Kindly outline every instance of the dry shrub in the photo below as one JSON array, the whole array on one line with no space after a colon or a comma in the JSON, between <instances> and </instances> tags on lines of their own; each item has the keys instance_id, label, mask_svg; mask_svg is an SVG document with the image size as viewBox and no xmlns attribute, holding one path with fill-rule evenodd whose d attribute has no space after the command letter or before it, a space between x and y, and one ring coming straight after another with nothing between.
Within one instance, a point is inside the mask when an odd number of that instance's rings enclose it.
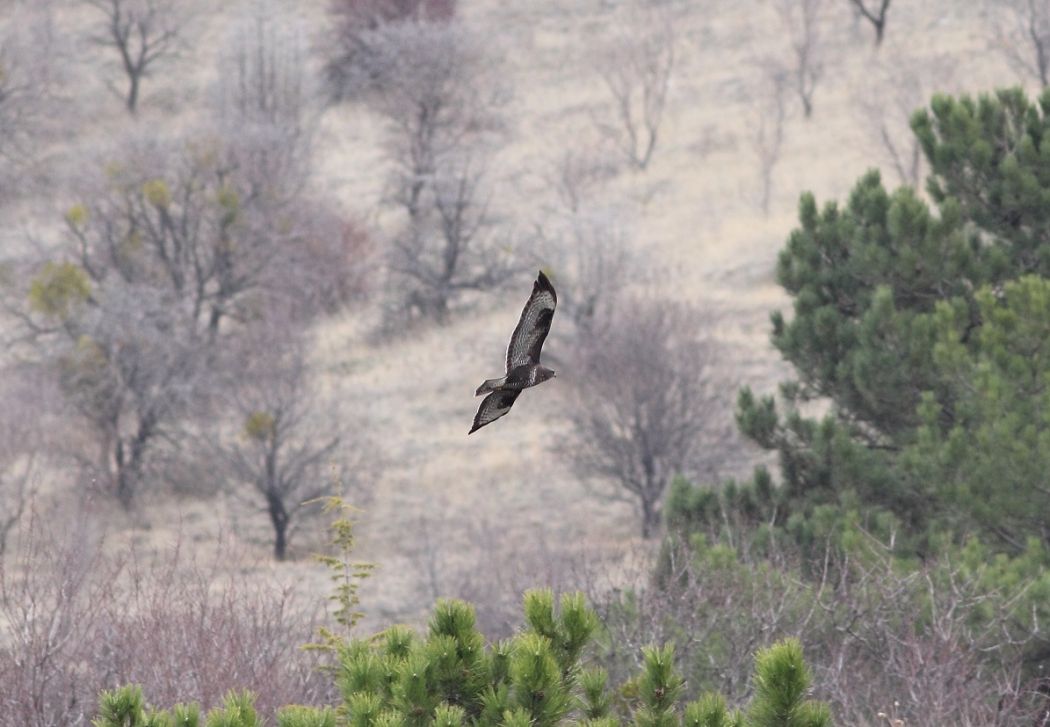
<instances>
[{"instance_id":1,"label":"dry shrub","mask_svg":"<svg viewBox=\"0 0 1050 727\"><path fill-rule=\"evenodd\" d=\"M469 602L475 607L478 630L490 639L509 638L521 625L521 603L525 591L536 588L550 588L556 593L578 591L580 583L596 579L598 575L610 572L616 555L604 550L553 539L538 528L527 538L508 538L506 526L483 519L467 524L450 525L448 518L423 516L417 521L418 545L409 555L418 569L417 584L421 602L429 606L440 598L459 598Z\"/></svg>"},{"instance_id":2,"label":"dry shrub","mask_svg":"<svg viewBox=\"0 0 1050 727\"><path fill-rule=\"evenodd\" d=\"M234 554L219 546L209 562L194 561L177 545L157 562L130 550L115 558L101 554L101 541L83 523L91 518L81 517L77 527L65 528L34 514L20 534L20 556L0 563L0 711L13 723L33 727L87 724L100 690L130 683L140 683L156 704L196 700L206 707L217 705L228 689L254 689L261 714L272 715L277 706L295 702L319 703L330 696L328 679L313 669L313 659L299 648L312 638L316 619L295 602L291 590L273 581L248 584L227 566Z\"/></svg>"},{"instance_id":3,"label":"dry shrub","mask_svg":"<svg viewBox=\"0 0 1050 727\"><path fill-rule=\"evenodd\" d=\"M725 390L712 374L719 354L715 344L701 332L709 328L702 310L658 298L623 298L616 307L606 304L577 345L571 368L590 374L576 379L567 412L572 424L571 435L555 448L585 482L600 484L602 496L634 504L640 516L642 537L654 537L659 530L665 490L674 477L682 474L716 480L729 433L724 418L716 417Z\"/></svg>"},{"instance_id":4,"label":"dry shrub","mask_svg":"<svg viewBox=\"0 0 1050 727\"><path fill-rule=\"evenodd\" d=\"M731 702L742 703L749 697L752 653L790 635L801 639L813 671L817 698L829 701L840 724L877 724L880 711L910 727L949 725L1030 725L1045 699L1024 669L1026 650L1035 636L1013 623L1015 600L980 583L978 576L949 561L932 562L911 571L869 547L860 559L829 551L823 563L805 564L783 552L756 559L727 547L701 545L696 551L683 546L666 548L657 572L626 591L591 590L591 597L608 631L607 647L601 657L614 683L636 670L640 646L674 640L677 660L692 696L711 689L723 692Z\"/></svg>"}]
</instances>

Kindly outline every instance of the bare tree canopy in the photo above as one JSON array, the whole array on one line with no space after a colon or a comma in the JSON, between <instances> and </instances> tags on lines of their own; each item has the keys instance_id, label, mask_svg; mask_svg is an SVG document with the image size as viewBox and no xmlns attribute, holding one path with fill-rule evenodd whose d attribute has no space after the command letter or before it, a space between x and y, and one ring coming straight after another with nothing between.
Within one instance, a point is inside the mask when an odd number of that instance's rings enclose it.
<instances>
[{"instance_id":1,"label":"bare tree canopy","mask_svg":"<svg viewBox=\"0 0 1050 727\"><path fill-rule=\"evenodd\" d=\"M311 144L319 114L316 88L306 68L305 30L294 15L282 9L273 0L255 0L232 25L229 39L219 57L215 94L217 121L225 128L226 138L255 137L256 148L287 157L272 163L280 166L269 170L270 175L278 175L287 184L292 180L302 182L307 172Z\"/></svg>"},{"instance_id":2,"label":"bare tree canopy","mask_svg":"<svg viewBox=\"0 0 1050 727\"><path fill-rule=\"evenodd\" d=\"M368 106L384 120L386 129L385 151L391 167L385 201L404 214L398 229L393 234L387 257L393 295L388 313L398 322L414 319L446 320L451 306L463 292L489 289L508 279L515 269L507 238L490 206L496 181L491 160L502 123L497 111L508 95L494 58L476 32L457 23L407 22L383 25L361 36L370 49L365 61L354 70L354 81Z\"/></svg>"},{"instance_id":3,"label":"bare tree canopy","mask_svg":"<svg viewBox=\"0 0 1050 727\"><path fill-rule=\"evenodd\" d=\"M610 308L616 304L619 292L629 283L644 278L646 265L643 256L635 252L632 245L632 222L620 206L592 205L578 206L563 215L545 215L542 223L537 225L538 253L551 270L557 271L557 280L562 281L559 308L561 312L574 326L571 337L587 336L598 333L595 326L611 322ZM568 339L563 334L562 341L568 345Z\"/></svg>"},{"instance_id":4,"label":"bare tree canopy","mask_svg":"<svg viewBox=\"0 0 1050 727\"><path fill-rule=\"evenodd\" d=\"M641 534L648 539L659 529L663 495L670 481L679 474L706 475L715 455L712 438L718 430L717 397L710 371L714 361L714 349L700 336L704 318L695 310L666 301L626 298L610 313L612 319L600 328L601 333L582 341L572 369L583 374L574 379L575 395L569 415L573 425L563 453L582 477L614 483L613 497L634 502L641 516Z\"/></svg>"},{"instance_id":5,"label":"bare tree canopy","mask_svg":"<svg viewBox=\"0 0 1050 727\"><path fill-rule=\"evenodd\" d=\"M49 126L49 114L56 106L61 58L54 26L51 4L46 1L31 5L20 4L11 11L6 22L0 25L0 164L19 164L31 157L35 143ZM5 196L8 179L5 170L0 169L0 201Z\"/></svg>"},{"instance_id":6,"label":"bare tree canopy","mask_svg":"<svg viewBox=\"0 0 1050 727\"><path fill-rule=\"evenodd\" d=\"M628 163L641 170L646 169L654 153L664 113L675 56L675 37L671 20L664 12L652 7L637 9L620 23L612 40L597 57L597 70L612 98L613 110L611 121L599 120L598 127L622 154Z\"/></svg>"},{"instance_id":7,"label":"bare tree canopy","mask_svg":"<svg viewBox=\"0 0 1050 727\"><path fill-rule=\"evenodd\" d=\"M442 22L451 20L455 15L457 0L332 0L330 6L332 30L327 43L327 60L324 69L329 95L336 102L352 98L361 91L359 75L361 68L371 66L374 44L369 34L388 24Z\"/></svg>"},{"instance_id":8,"label":"bare tree canopy","mask_svg":"<svg viewBox=\"0 0 1050 727\"><path fill-rule=\"evenodd\" d=\"M90 37L94 43L117 51L128 88L122 94L128 113L135 114L138 109L142 80L149 75L158 63L175 56L184 42L183 31L188 18L186 3L163 0L82 0L88 5L98 10L103 16L99 29Z\"/></svg>"}]
</instances>

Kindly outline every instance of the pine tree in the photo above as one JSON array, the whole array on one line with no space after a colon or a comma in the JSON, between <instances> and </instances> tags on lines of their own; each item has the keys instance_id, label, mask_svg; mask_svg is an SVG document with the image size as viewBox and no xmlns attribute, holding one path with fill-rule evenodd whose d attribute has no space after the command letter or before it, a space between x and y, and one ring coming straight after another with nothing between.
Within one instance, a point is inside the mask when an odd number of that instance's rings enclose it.
<instances>
[{"instance_id":1,"label":"pine tree","mask_svg":"<svg viewBox=\"0 0 1050 727\"><path fill-rule=\"evenodd\" d=\"M644 648L642 672L616 692L609 686L604 670L584 666L584 652L598 634L599 621L580 594L564 594L556 605L550 590L525 594L526 628L510 640L488 645L475 627L474 610L468 603L450 600L438 602L425 636L398 625L370 638L343 643L336 681L344 700L337 710L295 705L278 710L277 727L509 727L559 727L576 724L592 727L759 727L823 727L830 724L827 706L805 700L810 680L798 642L789 640L759 653L756 663L755 696L745 719L741 711L730 711L722 697L711 694L684 706L679 701L685 682L676 668L673 646ZM102 693L95 727L199 727L201 714L195 706L178 706L171 712L150 710L137 686ZM223 706L208 713L203 727L258 727L262 722L250 692L229 693Z\"/></svg>"},{"instance_id":2,"label":"pine tree","mask_svg":"<svg viewBox=\"0 0 1050 727\"><path fill-rule=\"evenodd\" d=\"M781 384L778 398L740 391L737 420L744 434L779 456L782 482L776 483L767 471L759 470L750 484L729 486L720 494L695 494L678 482L671 497L673 517L696 526L715 527L726 513L750 523L785 528L805 547L855 524L912 552L926 553L943 532L959 540L976 529L1013 553L1023 549L1030 535L1050 545L1050 527L1035 512L1037 478L1026 488L994 473L993 461L1032 473L1043 467L1038 436L1022 424L1041 430L1041 414L1023 401L1032 388L996 398L1001 418L992 433L991 400L977 401L973 391L981 375L991 396L989 367L999 367L1002 384L1017 384L1019 376L1046 377L1050 364L1037 357L1024 366L1021 351L1038 351L1037 322L1016 333L993 310L1006 289L1023 294L1010 283L1025 275L1050 275L1050 92L1034 103L1015 88L979 98L936 96L928 110L917 112L911 122L932 170L927 184L933 207L907 187L888 192L875 171L860 178L845 204L818 204L810 193L801 197L798 229L792 232L777 262L777 280L793 298L793 315L772 314L772 342L794 369L796 377ZM971 458L957 457L955 470L932 467L933 447L954 437L956 450L967 449ZM985 463L982 487L960 486L957 474L976 458ZM814 416L811 402L823 402L824 415ZM1014 336L1026 337L1028 344L1009 345ZM1031 281L1023 287L1029 297L1036 295ZM1006 507L981 505L990 499Z\"/></svg>"}]
</instances>

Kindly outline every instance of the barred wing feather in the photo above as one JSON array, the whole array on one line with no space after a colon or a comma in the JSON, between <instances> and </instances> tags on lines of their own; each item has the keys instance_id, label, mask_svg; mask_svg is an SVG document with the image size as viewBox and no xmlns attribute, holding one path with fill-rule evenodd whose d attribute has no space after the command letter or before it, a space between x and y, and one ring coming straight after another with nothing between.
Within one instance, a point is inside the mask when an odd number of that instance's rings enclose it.
<instances>
[{"instance_id":1,"label":"barred wing feather","mask_svg":"<svg viewBox=\"0 0 1050 727\"><path fill-rule=\"evenodd\" d=\"M499 390L490 394L483 399L476 414L472 427L469 434L507 414L520 393L520 390Z\"/></svg>"},{"instance_id":2,"label":"barred wing feather","mask_svg":"<svg viewBox=\"0 0 1050 727\"><path fill-rule=\"evenodd\" d=\"M550 329L557 300L557 296L553 287L546 275L541 271L510 340L507 353L507 372L521 365L533 365L539 363L541 349Z\"/></svg>"}]
</instances>

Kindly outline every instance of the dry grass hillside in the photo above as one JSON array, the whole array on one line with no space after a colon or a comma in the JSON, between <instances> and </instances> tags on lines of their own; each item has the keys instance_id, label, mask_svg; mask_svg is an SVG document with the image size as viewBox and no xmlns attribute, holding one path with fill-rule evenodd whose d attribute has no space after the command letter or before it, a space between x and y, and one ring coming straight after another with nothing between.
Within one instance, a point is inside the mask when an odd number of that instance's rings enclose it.
<instances>
[{"instance_id":1,"label":"dry grass hillside","mask_svg":"<svg viewBox=\"0 0 1050 727\"><path fill-rule=\"evenodd\" d=\"M831 3L820 30L825 70L815 92L812 118L804 118L795 95L786 92L782 151L773 171L768 215L760 206L761 172L754 138L770 108L762 103L769 58L788 58L789 47L773 3L762 0L675 0L664 3L674 32L676 57L658 143L647 170L621 169L593 193L600 203L616 209L638 261L636 288L677 297L711 312L711 336L719 347L717 370L710 372L722 393L721 407L711 417L729 418L738 384L769 391L785 371L768 341L768 312L787 303L772 277L776 255L793 226L798 195L810 189L822 200L842 199L865 169L878 165L890 183L898 181L872 115L872 102L885 112L889 131L903 147L911 143L895 99L905 81L929 91L980 91L1023 81L995 49L986 10L977 2L897 0L890 10L885 43L875 50L869 25L852 17L846 0ZM530 274L521 275L442 326L423 326L403 336L375 336L383 277L377 268L372 299L321 321L312 357L320 389L335 401L353 436L369 443L371 492L360 515L358 556L379 566L361 595L370 624L418 619L436 595L480 597L477 573L497 574L507 590L558 577L558 564L585 557L613 557L638 544L637 518L628 505L601 496L602 482L582 483L552 451L567 429L565 387L589 372L560 369L558 379L524 395L508 418L467 438L477 383L500 372L506 340L530 286ZM518 254L532 255L530 233L558 212L550 180L565 152L601 149L594 119L608 112L607 93L595 68L595 53L628 4L602 0L460 0L460 17L492 43L513 95L502 112L508 123L498 154L492 204L515 237ZM144 81L140 114L131 119L103 79L117 79L108 54L79 40L94 11L72 2L57 3L57 29L79 55L60 82L76 123L48 144L41 186L28 186L3 210L4 244L16 247L57 233L86 161L129 134L171 135L199 122L231 24L253 0L201 3L188 46L178 58ZM325 574L308 557L319 536L300 531L286 563L270 564L267 520L230 499L155 494L143 501L134 518L101 501L92 510L112 549L128 541L161 553L176 540L205 547L221 537L240 542L243 561L231 566L247 578L276 576L306 593L325 591ZM346 103L323 110L314 147L315 182L368 227L379 249L397 217L380 203L388 168L381 146L382 122L358 104ZM326 26L326 0L292 3L310 40L320 39ZM735 439L718 476L743 475L760 455ZM68 478L57 471L41 497L61 497ZM566 339L553 336L545 352L556 358Z\"/></svg>"}]
</instances>

